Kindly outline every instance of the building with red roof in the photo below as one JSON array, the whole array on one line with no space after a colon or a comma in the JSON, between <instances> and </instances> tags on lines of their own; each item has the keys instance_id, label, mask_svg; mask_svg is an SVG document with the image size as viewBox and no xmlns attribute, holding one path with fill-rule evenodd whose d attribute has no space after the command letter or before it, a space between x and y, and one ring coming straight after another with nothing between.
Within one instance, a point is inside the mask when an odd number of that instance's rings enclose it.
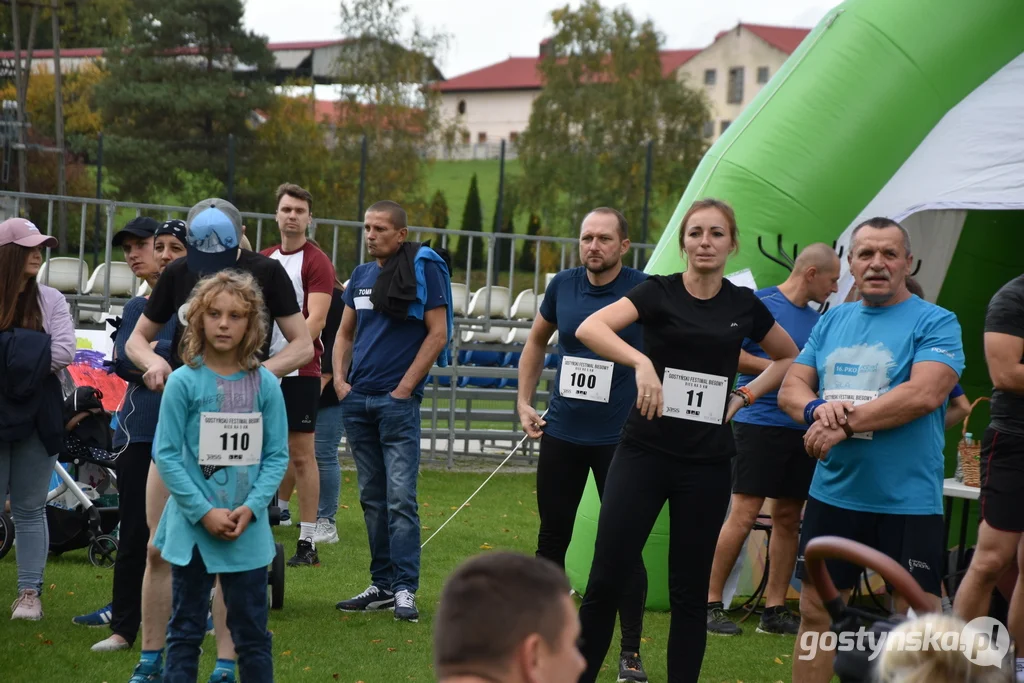
<instances>
[{"instance_id":1,"label":"building with red roof","mask_svg":"<svg viewBox=\"0 0 1024 683\"><path fill-rule=\"evenodd\" d=\"M723 132L775 73L809 33L809 29L739 23L734 27L717 34L711 45L701 49L664 50L661 54L663 73L687 79L692 85L705 89L712 107L712 119L705 124L704 134L711 142ZM503 139L514 143L527 125L533 101L541 91L542 83L538 69L547 41L543 41L536 57L515 57L439 82L436 88L441 92L443 116L459 120L463 128L463 144L489 145Z\"/></svg>"}]
</instances>

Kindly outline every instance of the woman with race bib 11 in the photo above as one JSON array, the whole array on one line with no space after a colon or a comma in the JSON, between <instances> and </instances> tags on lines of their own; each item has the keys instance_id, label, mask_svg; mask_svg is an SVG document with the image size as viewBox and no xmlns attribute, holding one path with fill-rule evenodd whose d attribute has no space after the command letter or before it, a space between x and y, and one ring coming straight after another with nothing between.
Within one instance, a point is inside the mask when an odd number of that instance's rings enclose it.
<instances>
[{"instance_id":1,"label":"woman with race bib 11","mask_svg":"<svg viewBox=\"0 0 1024 683\"><path fill-rule=\"evenodd\" d=\"M577 329L577 338L604 358L634 368L638 393L607 475L591 571L580 614L587 669L580 682L596 680L612 638L618 597L632 568L631 557L639 557L666 500L670 513L669 588L672 618L667 645L669 683L698 681L706 642L706 597L718 534L726 514L731 485L730 460L736 451L729 422L737 411L778 387L799 349L752 290L735 285L723 277L728 255L738 248L736 220L730 205L712 198L694 202L681 221L680 245L688 264L686 271L666 276L652 275L621 299L588 317ZM758 342L773 362L756 380L732 392L743 338ZM636 321L643 325L643 354L622 340L616 333Z\"/></svg>"}]
</instances>

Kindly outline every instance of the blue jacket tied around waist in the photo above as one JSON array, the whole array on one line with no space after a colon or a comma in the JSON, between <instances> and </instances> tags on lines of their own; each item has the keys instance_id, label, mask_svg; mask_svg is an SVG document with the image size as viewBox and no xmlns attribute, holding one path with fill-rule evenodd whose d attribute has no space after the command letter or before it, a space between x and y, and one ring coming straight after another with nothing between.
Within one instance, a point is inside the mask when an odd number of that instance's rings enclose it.
<instances>
[{"instance_id":1,"label":"blue jacket tied around waist","mask_svg":"<svg viewBox=\"0 0 1024 683\"><path fill-rule=\"evenodd\" d=\"M424 269L424 265L427 260L433 261L439 268L444 275L445 286L444 293L446 305L447 335L446 342L437 360L437 366L442 367L449 367L451 360L451 351L450 347L453 336L453 315L451 281L451 275L443 258L432 248L428 246L421 246L417 252L414 261L416 284L416 300L410 303L408 309L408 317L420 320L424 319L424 312L427 296L427 289Z\"/></svg>"}]
</instances>

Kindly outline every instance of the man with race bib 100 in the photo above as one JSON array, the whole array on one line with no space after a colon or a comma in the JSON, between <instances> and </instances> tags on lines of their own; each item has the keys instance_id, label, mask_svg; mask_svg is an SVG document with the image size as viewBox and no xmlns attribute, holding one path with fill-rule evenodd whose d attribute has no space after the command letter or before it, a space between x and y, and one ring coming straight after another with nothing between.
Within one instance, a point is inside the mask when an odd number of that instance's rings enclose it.
<instances>
[{"instance_id":1,"label":"man with race bib 100","mask_svg":"<svg viewBox=\"0 0 1024 683\"><path fill-rule=\"evenodd\" d=\"M831 680L834 652L806 651L804 632L828 632L831 620L816 589L807 581L802 557L808 540L821 536L840 536L871 546L898 561L934 600L933 610L938 611L944 546L943 502L944 422L946 401L965 365L960 326L954 314L909 293L905 280L912 261L910 240L903 226L885 217L868 219L852 231L848 263L863 301L842 304L822 317L785 378L777 402L792 418L810 425L803 440L808 454L818 459L804 515L797 564L797 576L803 581L800 599L801 624L793 659L793 680L800 683ZM838 559L825 563L836 587L847 600L863 569ZM898 611L906 604L896 595Z\"/></svg>"},{"instance_id":2,"label":"man with race bib 100","mask_svg":"<svg viewBox=\"0 0 1024 683\"><path fill-rule=\"evenodd\" d=\"M622 297L647 277L643 272L622 265L622 258L629 247L627 222L619 211L603 207L591 211L582 222L579 247L582 266L558 272L548 285L519 362L518 411L523 428L531 438L541 439L537 471L537 496L540 521L537 554L556 563L564 569L566 552L571 540L577 509L583 494L589 471L593 471L599 495L603 493L606 476L623 424L637 396L633 369L604 360L576 339L575 329L591 314ZM622 629L619 681L647 681L639 654L647 580L642 560L632 573L618 608ZM544 363L546 344L557 329L559 365L546 419L542 419L533 406L533 398ZM642 329L637 323L619 332L620 337L639 350L642 344Z\"/></svg>"}]
</instances>

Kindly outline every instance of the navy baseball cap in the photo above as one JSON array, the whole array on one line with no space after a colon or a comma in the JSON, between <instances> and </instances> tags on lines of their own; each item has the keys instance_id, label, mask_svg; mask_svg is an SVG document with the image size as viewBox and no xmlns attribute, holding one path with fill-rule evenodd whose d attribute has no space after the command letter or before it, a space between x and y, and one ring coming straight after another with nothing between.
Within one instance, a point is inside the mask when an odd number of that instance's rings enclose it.
<instances>
[{"instance_id":1,"label":"navy baseball cap","mask_svg":"<svg viewBox=\"0 0 1024 683\"><path fill-rule=\"evenodd\" d=\"M111 242L112 246L120 246L125 238L131 236L138 237L143 239L153 237L157 229L161 226L155 219L143 216L139 216L130 221L119 231L114 235Z\"/></svg>"},{"instance_id":2,"label":"navy baseball cap","mask_svg":"<svg viewBox=\"0 0 1024 683\"><path fill-rule=\"evenodd\" d=\"M187 227L185 221L178 219L171 219L160 225L155 232L155 236L167 235L171 235L180 241L183 245L188 246L187 237Z\"/></svg>"},{"instance_id":3,"label":"navy baseball cap","mask_svg":"<svg viewBox=\"0 0 1024 683\"><path fill-rule=\"evenodd\" d=\"M186 225L187 235L187 263L189 270L201 274L209 274L235 266L239 252L242 233L242 221L240 213L236 207L225 200L217 198L210 198L197 203L189 212Z\"/></svg>"}]
</instances>

